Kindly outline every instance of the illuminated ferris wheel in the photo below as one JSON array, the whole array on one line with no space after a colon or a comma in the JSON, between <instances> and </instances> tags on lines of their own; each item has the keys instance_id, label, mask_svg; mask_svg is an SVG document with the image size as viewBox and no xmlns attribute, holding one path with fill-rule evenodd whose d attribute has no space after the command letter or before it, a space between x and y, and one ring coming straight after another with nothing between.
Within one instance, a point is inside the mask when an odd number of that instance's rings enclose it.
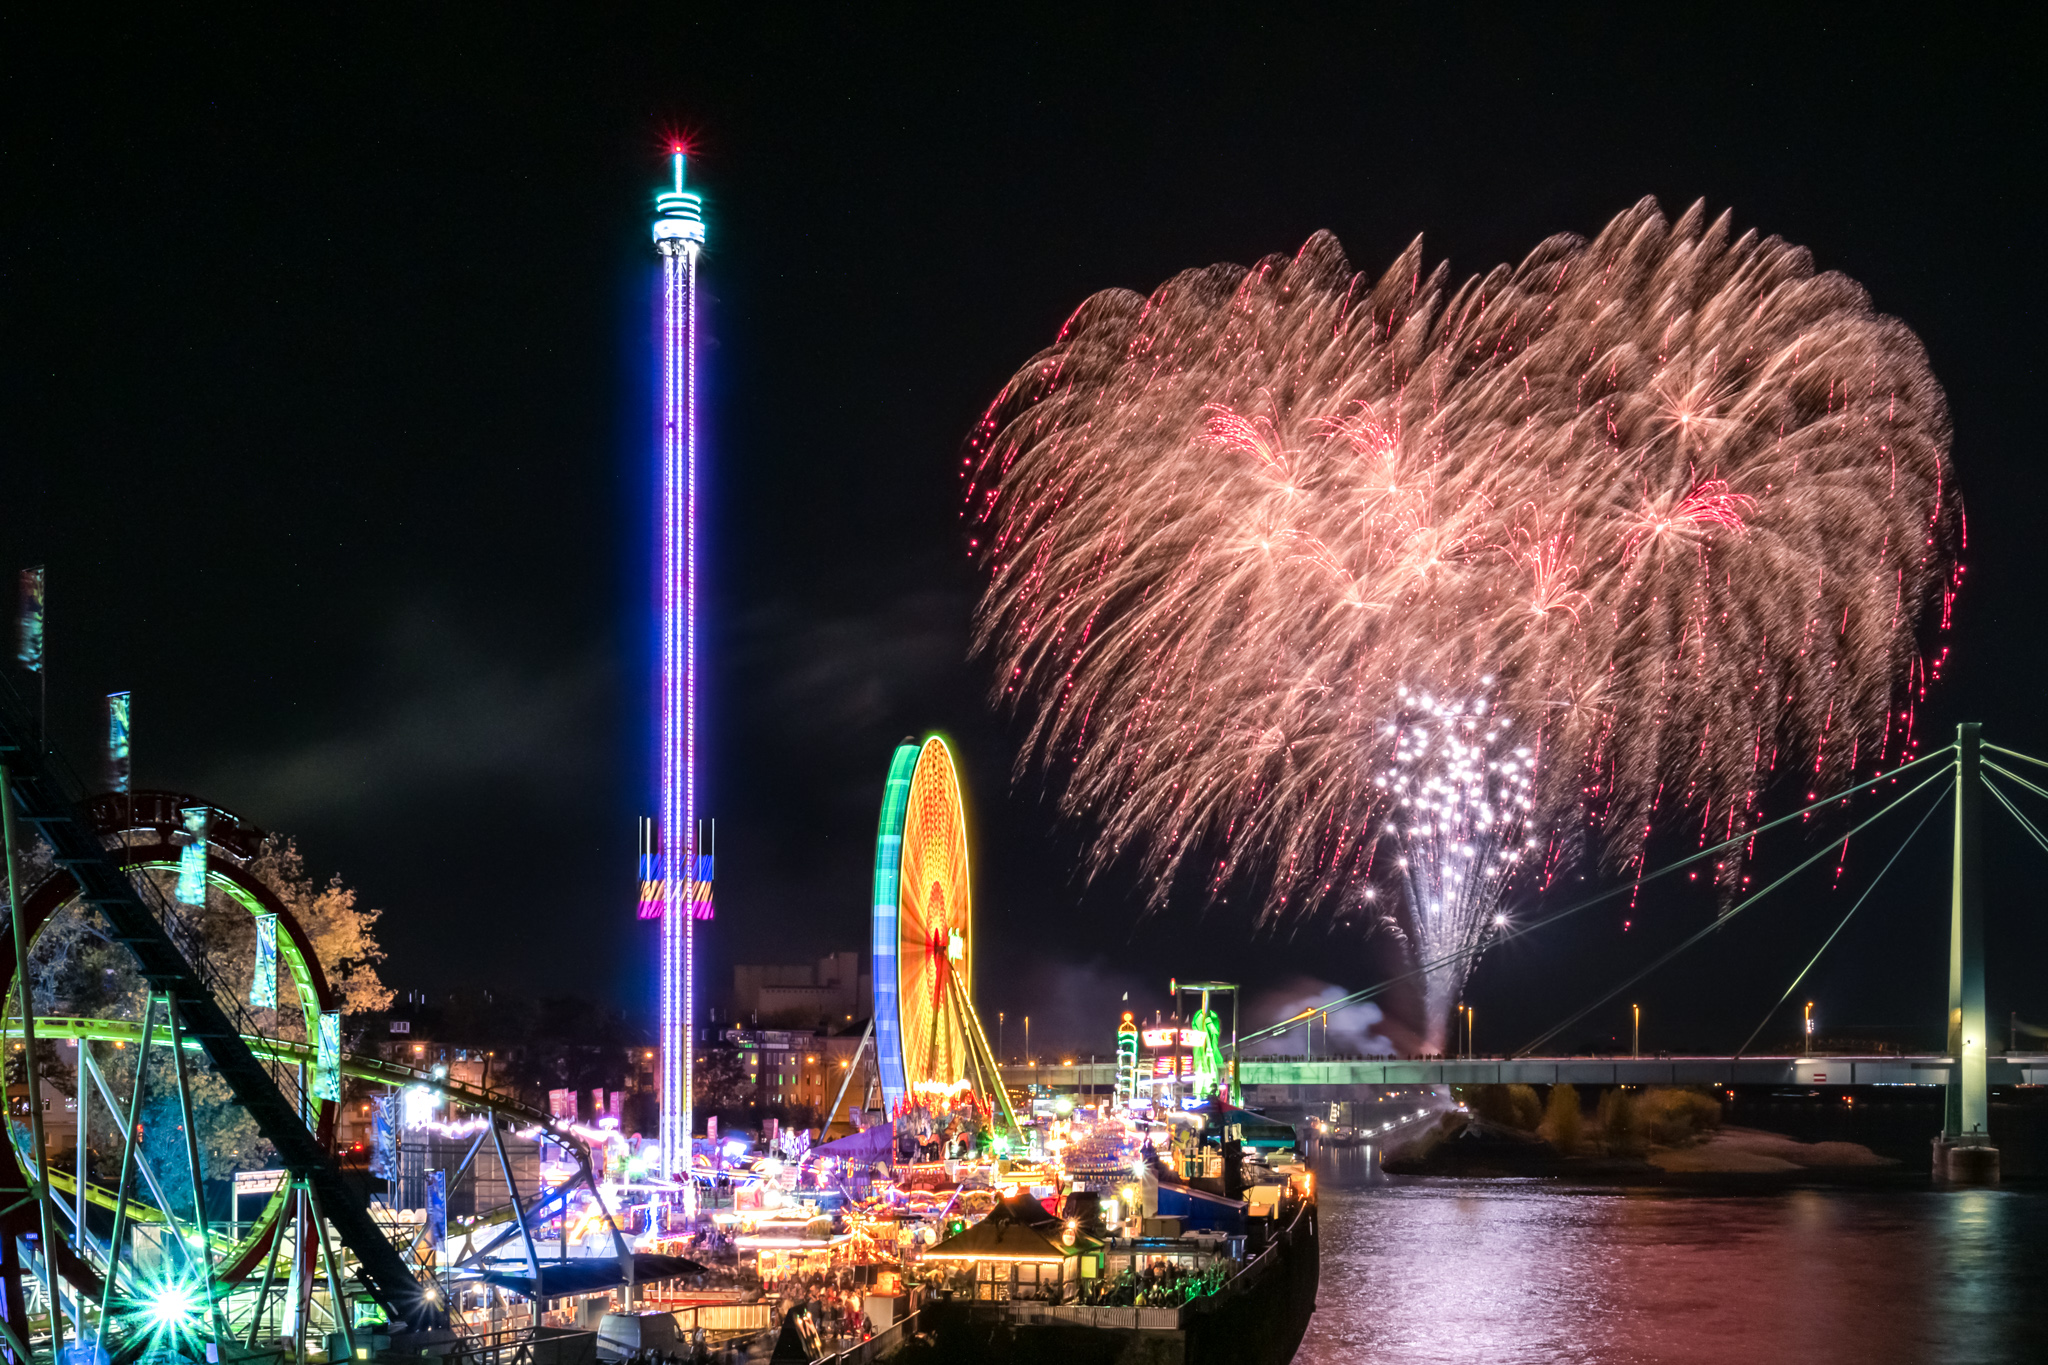
<instances>
[{"instance_id":1,"label":"illuminated ferris wheel","mask_svg":"<svg viewBox=\"0 0 2048 1365\"><path fill-rule=\"evenodd\" d=\"M908 1105L945 1106L971 1094L990 1116L1000 1115L1015 1128L996 1064L972 1005L972 905L962 786L948 746L936 734L919 743L906 741L895 750L885 791L877 841L872 936L876 1044L885 1102L892 1115Z\"/></svg>"}]
</instances>

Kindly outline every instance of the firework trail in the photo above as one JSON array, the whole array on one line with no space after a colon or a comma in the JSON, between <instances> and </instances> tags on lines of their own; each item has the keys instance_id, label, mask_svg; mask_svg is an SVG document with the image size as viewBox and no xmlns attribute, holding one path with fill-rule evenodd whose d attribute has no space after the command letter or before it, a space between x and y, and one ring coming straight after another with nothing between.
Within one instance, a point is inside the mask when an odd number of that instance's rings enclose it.
<instances>
[{"instance_id":1,"label":"firework trail","mask_svg":"<svg viewBox=\"0 0 2048 1365\"><path fill-rule=\"evenodd\" d=\"M1539 877L1586 831L1618 866L1638 857L1655 818L1683 816L1718 840L1751 826L1764 785L1794 769L1822 781L1910 747L1913 704L1928 678L1913 633L1931 603L1947 623L1960 527L1944 397L1912 332L1873 311L1863 289L1779 238L1739 237L1696 205L1673 224L1646 198L1589 241L1566 235L1453 290L1444 265L1424 273L1419 239L1376 281L1353 273L1334 237L1318 233L1294 257L1183 273L1146 298L1123 290L1092 296L996 399L972 439L963 477L989 580L978 610L978 648L1000 664L999 693L1031 721L1025 755L1057 775L1063 810L1096 823L1096 866L1131 853L1155 874L1156 895L1198 870L1211 889L1256 884L1271 916L1358 903L1395 852L1382 847L1407 689L1443 700L1488 701L1532 752L1527 828L1546 850L1528 863ZM1419 946L1430 938L1407 894L1381 921Z\"/></svg>"}]
</instances>

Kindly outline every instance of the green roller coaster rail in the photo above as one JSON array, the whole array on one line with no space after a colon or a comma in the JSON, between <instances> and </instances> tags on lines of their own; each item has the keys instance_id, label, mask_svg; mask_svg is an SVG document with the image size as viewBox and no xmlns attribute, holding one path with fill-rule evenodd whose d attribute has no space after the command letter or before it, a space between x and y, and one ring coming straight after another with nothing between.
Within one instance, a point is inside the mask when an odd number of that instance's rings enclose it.
<instances>
[{"instance_id":1,"label":"green roller coaster rail","mask_svg":"<svg viewBox=\"0 0 2048 1365\"><path fill-rule=\"evenodd\" d=\"M440 1092L465 1105L529 1122L546 1130L552 1140L584 1146L586 1141L549 1113L532 1108L507 1092L480 1088L409 1065L362 1054L343 1053L340 1061L344 1076L397 1086L420 1085ZM143 1030L139 1023L84 1017L37 1015L35 1028L38 1039L64 1038L137 1045ZM312 1066L317 1062L316 1048L311 1044L246 1034L242 1041L260 1059ZM0 1036L17 1039L22 1034L18 1020L9 1020ZM188 1036L183 1042L187 1052L203 1052L202 1044ZM168 1047L169 1036L160 1030L153 1039L153 1046Z\"/></svg>"},{"instance_id":2,"label":"green roller coaster rail","mask_svg":"<svg viewBox=\"0 0 2048 1365\"><path fill-rule=\"evenodd\" d=\"M340 1066L343 1076L399 1087L421 1086L442 1094L458 1104L533 1125L559 1144L587 1147L587 1140L549 1114L531 1107L504 1092L476 1087L415 1067L362 1054L343 1053ZM37 1016L34 1030L39 1041L65 1039L139 1046L143 1030L139 1023L70 1016ZM314 1066L317 1049L312 1045L257 1035L242 1035L246 1046L261 1060ZM182 1224L176 1216L131 1198L128 1202L128 1218L144 1222ZM87 1201L108 1211L119 1207L116 1194L88 1182ZM53 1188L70 1195L76 1188L74 1176L53 1170L48 1177ZM0 1038L19 1039L22 1031L18 1017L0 1026ZM232 1237L209 1230L209 1241L223 1252L237 1244ZM170 1036L160 1029L151 1036L152 1047L169 1048ZM203 1044L188 1035L182 1041L186 1053L204 1053ZM477 1226L488 1226L511 1216L508 1212L476 1219Z\"/></svg>"}]
</instances>

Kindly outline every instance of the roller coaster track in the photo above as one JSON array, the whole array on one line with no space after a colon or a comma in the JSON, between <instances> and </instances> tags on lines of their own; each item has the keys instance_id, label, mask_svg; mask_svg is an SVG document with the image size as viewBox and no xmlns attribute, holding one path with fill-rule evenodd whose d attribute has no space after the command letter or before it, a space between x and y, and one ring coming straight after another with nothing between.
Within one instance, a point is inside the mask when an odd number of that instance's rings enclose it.
<instances>
[{"instance_id":1,"label":"roller coaster track","mask_svg":"<svg viewBox=\"0 0 2048 1365\"><path fill-rule=\"evenodd\" d=\"M121 867L84 811L76 784L64 781L26 709L7 687L0 690L0 762L7 766L7 793L19 815L47 843L57 867L76 880L79 901L97 910L113 939L128 948L150 988L171 996L186 1037L197 1043L293 1177L305 1180L340 1239L357 1257L360 1280L389 1315L403 1320L438 1316L403 1254L389 1241L335 1160L218 1000L211 982L181 950L171 930L177 914L146 879L133 878Z\"/></svg>"},{"instance_id":2,"label":"roller coaster track","mask_svg":"<svg viewBox=\"0 0 2048 1365\"><path fill-rule=\"evenodd\" d=\"M588 1146L584 1138L552 1115L532 1107L504 1092L473 1086L417 1068L365 1054L342 1053L338 1070L345 1076L400 1088L419 1086L441 1094L458 1105L533 1126L550 1140L565 1146ZM50 1015L36 1017L35 1030L38 1040L63 1039L139 1046L143 1035L140 1023L87 1017ZM260 1060L312 1067L317 1061L317 1049L306 1044L244 1033L243 1041ZM131 1220L153 1223L166 1221L164 1212L151 1205L130 1198L127 1215ZM118 1204L116 1195L88 1182L86 1201L110 1210ZM74 1178L61 1170L48 1173L52 1187L70 1196L77 1190ZM0 1039L13 1040L23 1036L18 1021L0 1027ZM504 1221L513 1217L509 1207L477 1220L478 1224ZM168 1033L155 1031L150 1041L153 1047L169 1047ZM186 1051L204 1054L204 1048L189 1036L182 1042ZM219 1240L223 1251L232 1244L232 1238Z\"/></svg>"},{"instance_id":3,"label":"roller coaster track","mask_svg":"<svg viewBox=\"0 0 2048 1365\"><path fill-rule=\"evenodd\" d=\"M398 1087L419 1086L439 1092L459 1104L541 1127L553 1142L586 1146L585 1140L560 1121L504 1092L476 1087L414 1067L364 1054L342 1053L339 1070L345 1076ZM39 1039L80 1039L136 1046L141 1042L142 1030L140 1023L87 1017L38 1015L34 1028ZM314 1066L317 1050L309 1044L244 1033L240 1040L259 1060ZM183 1042L187 1052L206 1052L200 1041L188 1035ZM169 1047L169 1034L158 1030L151 1039L154 1047ZM10 1023L0 1036L19 1038L22 1031L18 1023Z\"/></svg>"}]
</instances>

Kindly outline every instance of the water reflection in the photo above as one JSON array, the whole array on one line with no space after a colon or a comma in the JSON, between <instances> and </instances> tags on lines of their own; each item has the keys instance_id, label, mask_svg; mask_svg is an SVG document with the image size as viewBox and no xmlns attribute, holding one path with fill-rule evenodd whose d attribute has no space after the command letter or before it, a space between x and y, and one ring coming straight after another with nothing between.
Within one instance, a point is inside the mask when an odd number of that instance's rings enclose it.
<instances>
[{"instance_id":1,"label":"water reflection","mask_svg":"<svg viewBox=\"0 0 2048 1365\"><path fill-rule=\"evenodd\" d=\"M1326 1149L1316 1155L1323 1209L1324 1257L1319 1307L1298 1359L1306 1365L1413 1365L1417 1362L1874 1362L2048 1361L2048 1279L2037 1254L2048 1242L2048 1196L2036 1190L1802 1189L1746 1194L1571 1188L1544 1181L1433 1181L1389 1177L1377 1170L1377 1153L1361 1148Z\"/></svg>"}]
</instances>

